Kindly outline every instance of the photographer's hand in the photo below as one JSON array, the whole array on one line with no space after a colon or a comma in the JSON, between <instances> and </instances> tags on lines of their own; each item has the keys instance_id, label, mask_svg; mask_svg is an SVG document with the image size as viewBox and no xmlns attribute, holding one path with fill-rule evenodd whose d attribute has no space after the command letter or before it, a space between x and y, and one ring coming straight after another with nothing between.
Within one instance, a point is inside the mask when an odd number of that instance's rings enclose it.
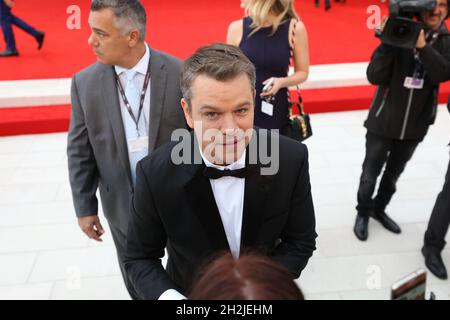
<instances>
[{"instance_id":1,"label":"photographer's hand","mask_svg":"<svg viewBox=\"0 0 450 320\"><path fill-rule=\"evenodd\" d=\"M14 4L14 1L12 0L4 0L4 2L9 8L13 8Z\"/></svg>"},{"instance_id":2,"label":"photographer's hand","mask_svg":"<svg viewBox=\"0 0 450 320\"><path fill-rule=\"evenodd\" d=\"M416 46L417 49L421 49L425 47L426 43L425 34L424 30L422 29L419 36L417 41Z\"/></svg>"},{"instance_id":3,"label":"photographer's hand","mask_svg":"<svg viewBox=\"0 0 450 320\"><path fill-rule=\"evenodd\" d=\"M384 16L380 24L376 29L376 31L379 35L380 34L383 32L387 22L389 18L390 17Z\"/></svg>"}]
</instances>

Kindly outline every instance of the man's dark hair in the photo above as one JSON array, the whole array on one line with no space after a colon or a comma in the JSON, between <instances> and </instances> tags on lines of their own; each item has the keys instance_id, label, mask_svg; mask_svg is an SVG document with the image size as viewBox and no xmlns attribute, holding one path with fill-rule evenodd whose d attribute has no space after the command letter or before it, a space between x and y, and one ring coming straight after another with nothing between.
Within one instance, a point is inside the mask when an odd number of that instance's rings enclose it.
<instances>
[{"instance_id":1,"label":"man's dark hair","mask_svg":"<svg viewBox=\"0 0 450 320\"><path fill-rule=\"evenodd\" d=\"M255 88L256 74L255 68L251 61L245 56L239 48L229 45L221 43L218 43L199 48L194 54L185 61L180 80L181 90L184 98L190 107L192 97L191 86L198 75L205 75L219 81L226 81L231 80L242 74L246 74L253 90Z\"/></svg>"},{"instance_id":2,"label":"man's dark hair","mask_svg":"<svg viewBox=\"0 0 450 320\"><path fill-rule=\"evenodd\" d=\"M91 7L91 11L100 11L106 9L111 9L113 12L117 22L118 26L124 33L129 32L133 28L137 28L139 31L141 41L144 41L146 34L146 21L147 21L145 9L139 0L92 0Z\"/></svg>"}]
</instances>

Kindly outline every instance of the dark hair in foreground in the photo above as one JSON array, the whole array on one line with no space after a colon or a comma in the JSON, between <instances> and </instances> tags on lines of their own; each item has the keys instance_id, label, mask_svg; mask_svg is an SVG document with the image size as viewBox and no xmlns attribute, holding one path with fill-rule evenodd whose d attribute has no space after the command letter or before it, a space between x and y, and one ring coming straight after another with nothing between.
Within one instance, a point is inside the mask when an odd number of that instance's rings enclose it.
<instances>
[{"instance_id":1,"label":"dark hair in foreground","mask_svg":"<svg viewBox=\"0 0 450 320\"><path fill-rule=\"evenodd\" d=\"M235 259L229 252L218 257L201 269L193 283L193 287L187 298L194 300L304 300L303 295L289 271L274 261L269 257L257 254L251 254L242 255L239 259Z\"/></svg>"},{"instance_id":2,"label":"dark hair in foreground","mask_svg":"<svg viewBox=\"0 0 450 320\"><path fill-rule=\"evenodd\" d=\"M247 74L252 89L255 89L256 75L255 67L248 58L244 55L240 49L234 46L221 43L218 43L199 48L194 54L185 61L180 80L180 85L183 97L189 105L192 98L191 86L198 75L205 75L218 81L226 81L234 79L242 74Z\"/></svg>"}]
</instances>

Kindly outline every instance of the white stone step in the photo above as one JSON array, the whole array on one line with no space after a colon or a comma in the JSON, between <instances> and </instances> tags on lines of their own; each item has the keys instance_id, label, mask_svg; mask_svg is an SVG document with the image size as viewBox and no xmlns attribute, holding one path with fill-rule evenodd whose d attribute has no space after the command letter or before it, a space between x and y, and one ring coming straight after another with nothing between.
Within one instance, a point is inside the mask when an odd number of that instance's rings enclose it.
<instances>
[{"instance_id":1,"label":"white stone step","mask_svg":"<svg viewBox=\"0 0 450 320\"><path fill-rule=\"evenodd\" d=\"M0 81L0 108L5 107L26 107L56 105L70 104L70 92L71 78L62 78L60 79L22 80L10 81ZM367 62L359 63L328 64L320 65L314 65L310 67L310 74L308 80L299 87L302 89L314 89L333 88L355 86L363 86L369 84L366 78L366 74ZM290 72L292 73L292 67Z\"/></svg>"}]
</instances>

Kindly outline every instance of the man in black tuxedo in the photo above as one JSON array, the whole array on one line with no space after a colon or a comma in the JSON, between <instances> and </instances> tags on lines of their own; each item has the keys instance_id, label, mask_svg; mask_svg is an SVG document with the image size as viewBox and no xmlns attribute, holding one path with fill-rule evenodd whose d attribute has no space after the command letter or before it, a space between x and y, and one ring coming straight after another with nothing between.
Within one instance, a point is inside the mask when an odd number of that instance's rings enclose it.
<instances>
[{"instance_id":1,"label":"man in black tuxedo","mask_svg":"<svg viewBox=\"0 0 450 320\"><path fill-rule=\"evenodd\" d=\"M181 143L174 142L167 144L144 159L137 165L137 179L128 233L125 267L131 282L142 299L183 299L191 286L191 281L197 269L213 255L221 251L230 251L236 259L241 252L252 250L263 251L289 270L294 278L298 277L315 249L315 219L309 177L307 148L301 143L265 130L253 129L255 74L254 67L238 48L223 44L214 44L200 49L185 62L181 78L183 98L181 102L189 127L194 128L194 133L180 132ZM166 271L160 263L167 248L168 258ZM270 153L270 158L264 157Z\"/></svg>"}]
</instances>

